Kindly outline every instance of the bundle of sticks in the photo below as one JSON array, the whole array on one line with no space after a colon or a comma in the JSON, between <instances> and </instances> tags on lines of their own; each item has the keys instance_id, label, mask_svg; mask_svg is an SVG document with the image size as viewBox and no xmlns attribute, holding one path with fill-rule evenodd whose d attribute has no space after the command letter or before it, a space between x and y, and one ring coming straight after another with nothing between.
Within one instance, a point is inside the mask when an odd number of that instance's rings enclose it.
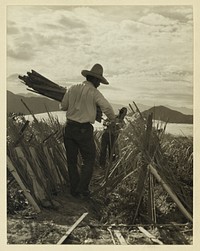
<instances>
[{"instance_id":1,"label":"bundle of sticks","mask_svg":"<svg viewBox=\"0 0 200 251\"><path fill-rule=\"evenodd\" d=\"M23 81L22 82L22 83L28 86L27 90L31 91L35 93L40 94L47 97L57 101L61 102L66 91L66 88L63 87L55 83L43 76L37 72L33 70L30 71L32 72L27 72L27 75L21 76L19 74L18 78ZM97 106L96 121L101 122L102 116L102 112L99 106Z\"/></svg>"}]
</instances>

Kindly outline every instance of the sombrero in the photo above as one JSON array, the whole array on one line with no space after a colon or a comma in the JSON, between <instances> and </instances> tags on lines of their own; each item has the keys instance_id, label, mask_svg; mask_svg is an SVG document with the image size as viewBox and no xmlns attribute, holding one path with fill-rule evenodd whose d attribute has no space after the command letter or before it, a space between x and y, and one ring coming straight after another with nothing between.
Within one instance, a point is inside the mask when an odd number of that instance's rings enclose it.
<instances>
[{"instance_id":1,"label":"sombrero","mask_svg":"<svg viewBox=\"0 0 200 251\"><path fill-rule=\"evenodd\" d=\"M81 74L85 77L89 75L97 78L101 81L101 83L108 85L109 83L103 76L103 68L100 64L96 64L91 68L90 72L89 70L82 70Z\"/></svg>"}]
</instances>

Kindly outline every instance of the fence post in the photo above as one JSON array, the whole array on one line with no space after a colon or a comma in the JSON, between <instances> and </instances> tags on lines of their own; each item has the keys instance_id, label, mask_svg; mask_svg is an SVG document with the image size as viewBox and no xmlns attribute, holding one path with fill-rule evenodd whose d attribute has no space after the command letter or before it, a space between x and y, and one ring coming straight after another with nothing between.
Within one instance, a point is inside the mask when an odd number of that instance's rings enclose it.
<instances>
[{"instance_id":1,"label":"fence post","mask_svg":"<svg viewBox=\"0 0 200 251\"><path fill-rule=\"evenodd\" d=\"M33 187L34 194L37 200L38 199L40 201L45 200L45 193L43 189L38 182L34 173L29 163L25 157L23 152L22 151L20 147L16 147L15 149L20 162L24 168L25 168L29 175L31 179Z\"/></svg>"},{"instance_id":2,"label":"fence post","mask_svg":"<svg viewBox=\"0 0 200 251\"><path fill-rule=\"evenodd\" d=\"M193 222L193 219L189 212L185 209L181 202L176 195L171 189L168 184L166 184L158 173L156 169L150 164L149 163L148 168L150 171L154 176L157 180L167 192L176 204L180 210L185 216L188 219L192 222Z\"/></svg>"},{"instance_id":3,"label":"fence post","mask_svg":"<svg viewBox=\"0 0 200 251\"><path fill-rule=\"evenodd\" d=\"M18 174L16 170L9 157L7 155L7 165L8 169L12 174L15 179L23 191L25 196L31 205L35 208L36 212L41 212L40 208L39 207L35 201L30 193L30 191L26 188Z\"/></svg>"}]
</instances>

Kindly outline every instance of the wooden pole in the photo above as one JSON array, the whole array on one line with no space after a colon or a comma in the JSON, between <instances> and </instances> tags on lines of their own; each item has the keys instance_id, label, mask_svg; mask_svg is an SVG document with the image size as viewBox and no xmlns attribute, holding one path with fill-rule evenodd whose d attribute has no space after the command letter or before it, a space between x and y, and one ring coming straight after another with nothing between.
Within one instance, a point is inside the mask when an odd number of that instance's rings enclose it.
<instances>
[{"instance_id":1,"label":"wooden pole","mask_svg":"<svg viewBox=\"0 0 200 251\"><path fill-rule=\"evenodd\" d=\"M149 217L150 217L152 222L156 223L156 210L155 206L154 193L154 177L151 173L150 171L149 173L149 184L148 199L148 211Z\"/></svg>"},{"instance_id":2,"label":"wooden pole","mask_svg":"<svg viewBox=\"0 0 200 251\"><path fill-rule=\"evenodd\" d=\"M61 185L61 182L58 175L57 170L58 169L56 169L51 156L47 147L48 146L44 146L43 148L45 155L46 158L48 163L48 167L51 174L53 178L53 181L56 188L59 185Z\"/></svg>"},{"instance_id":3,"label":"wooden pole","mask_svg":"<svg viewBox=\"0 0 200 251\"><path fill-rule=\"evenodd\" d=\"M88 214L89 213L83 213L83 215L73 224L62 238L58 241L57 245L63 244L64 242L68 237L71 233L78 225Z\"/></svg>"},{"instance_id":4,"label":"wooden pole","mask_svg":"<svg viewBox=\"0 0 200 251\"><path fill-rule=\"evenodd\" d=\"M139 114L141 119L144 121L144 120L143 116L135 102L133 101L134 106L135 104L136 110Z\"/></svg>"},{"instance_id":5,"label":"wooden pole","mask_svg":"<svg viewBox=\"0 0 200 251\"><path fill-rule=\"evenodd\" d=\"M132 223L135 223L136 218L138 214L139 208L142 201L143 196L145 188L145 185L147 177L147 166L143 164L140 169L139 175L138 176L138 180L136 190L136 199L138 202L138 203L134 217ZM151 135L152 129L152 113L148 116L147 125L147 126L143 148L145 152L148 152L149 148Z\"/></svg>"},{"instance_id":6,"label":"wooden pole","mask_svg":"<svg viewBox=\"0 0 200 251\"><path fill-rule=\"evenodd\" d=\"M127 242L125 240L123 236L119 230L114 230L114 232L119 241L121 245L127 245Z\"/></svg>"},{"instance_id":7,"label":"wooden pole","mask_svg":"<svg viewBox=\"0 0 200 251\"><path fill-rule=\"evenodd\" d=\"M38 157L38 154L37 154L35 149L33 147L29 147L29 151L31 155L33 163L34 163L34 171L35 169L37 174L37 178L39 178L41 180L42 184L42 186L46 188L47 186L45 178L41 169L40 164Z\"/></svg>"},{"instance_id":8,"label":"wooden pole","mask_svg":"<svg viewBox=\"0 0 200 251\"><path fill-rule=\"evenodd\" d=\"M184 215L184 216L192 222L193 222L193 219L189 212L185 209L181 202L176 195L171 189L168 184L166 184L158 173L156 169L150 164L149 163L148 168L150 171L154 176L157 180L167 192L176 204L180 210Z\"/></svg>"},{"instance_id":9,"label":"wooden pole","mask_svg":"<svg viewBox=\"0 0 200 251\"><path fill-rule=\"evenodd\" d=\"M22 98L21 101L24 105L28 111L29 111L33 118L36 123L38 123L38 121L34 114L32 112L27 105L23 100Z\"/></svg>"},{"instance_id":10,"label":"wooden pole","mask_svg":"<svg viewBox=\"0 0 200 251\"><path fill-rule=\"evenodd\" d=\"M15 150L19 160L25 170L27 171L32 182L33 189L35 197L40 201L46 199L46 195L43 188L41 186L38 182L35 173L34 173L32 168L29 163L29 162L25 156L21 148L20 147L16 147Z\"/></svg>"},{"instance_id":11,"label":"wooden pole","mask_svg":"<svg viewBox=\"0 0 200 251\"><path fill-rule=\"evenodd\" d=\"M160 245L163 245L163 242L159 240L145 229L143 227L139 226L138 229L144 234L146 234L144 235L151 239L151 241L156 243Z\"/></svg>"},{"instance_id":12,"label":"wooden pole","mask_svg":"<svg viewBox=\"0 0 200 251\"><path fill-rule=\"evenodd\" d=\"M108 227L107 229L111 236L111 240L112 239L114 245L116 245L116 243L113 235L111 229L111 227Z\"/></svg>"},{"instance_id":13,"label":"wooden pole","mask_svg":"<svg viewBox=\"0 0 200 251\"><path fill-rule=\"evenodd\" d=\"M41 212L40 208L39 207L31 195L29 190L26 188L18 174L16 170L9 157L7 155L7 165L8 169L12 174L15 179L23 191L25 196L31 205L35 208L36 212Z\"/></svg>"}]
</instances>

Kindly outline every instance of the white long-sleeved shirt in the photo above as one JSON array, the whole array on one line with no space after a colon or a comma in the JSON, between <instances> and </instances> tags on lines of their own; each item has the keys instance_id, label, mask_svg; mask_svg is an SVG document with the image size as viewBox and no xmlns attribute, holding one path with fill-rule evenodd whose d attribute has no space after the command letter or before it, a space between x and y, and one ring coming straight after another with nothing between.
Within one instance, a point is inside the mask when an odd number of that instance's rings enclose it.
<instances>
[{"instance_id":1,"label":"white long-sleeved shirt","mask_svg":"<svg viewBox=\"0 0 200 251\"><path fill-rule=\"evenodd\" d=\"M103 113L107 116L109 120L113 121L115 120L115 116L114 111L112 107L105 97L101 94L99 90L94 87L92 83L88 81L84 81L84 82L80 84L74 85L67 89L60 106L61 110L67 111L66 112L66 116L67 118L80 123L84 123L89 122L93 124L95 122L96 114L96 106L99 105Z\"/></svg>"}]
</instances>

